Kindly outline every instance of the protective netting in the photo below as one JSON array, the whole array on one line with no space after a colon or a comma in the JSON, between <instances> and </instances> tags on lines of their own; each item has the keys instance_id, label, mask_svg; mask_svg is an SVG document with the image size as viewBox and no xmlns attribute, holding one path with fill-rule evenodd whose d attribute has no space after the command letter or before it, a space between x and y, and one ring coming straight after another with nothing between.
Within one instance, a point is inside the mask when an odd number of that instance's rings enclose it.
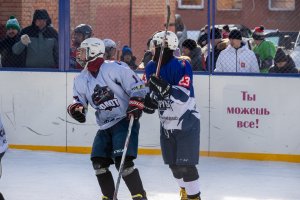
<instances>
[{"instance_id":1,"label":"protective netting","mask_svg":"<svg viewBox=\"0 0 300 200\"><path fill-rule=\"evenodd\" d=\"M59 9L59 1L27 1L21 0L16 3L0 0L1 6L0 11L0 35L1 39L0 50L2 68L11 67L36 68L73 69L80 69L75 59L76 49L85 37L95 37L112 40L116 50L112 59L122 60L129 59L131 68L143 70L147 61L151 59L151 53L144 53L148 50L149 40L156 31L164 30L167 16L165 1L158 0L148 1L126 0L70 0L70 30L64 30L70 37L70 52L66 49L59 49ZM179 48L175 56L186 56L191 62L195 71L206 72L297 73L300 66L300 45L299 32L300 26L297 22L299 15L300 3L295 0L265 0L261 1L255 0L248 1L242 0L217 0L213 1L195 0L170 0L171 10L170 30L175 32L179 40ZM65 55L70 55L70 66L59 65L59 59ZM36 30L36 23L46 23L46 32L41 24L43 31ZM87 26L77 33L75 29L79 26Z\"/></svg>"}]
</instances>

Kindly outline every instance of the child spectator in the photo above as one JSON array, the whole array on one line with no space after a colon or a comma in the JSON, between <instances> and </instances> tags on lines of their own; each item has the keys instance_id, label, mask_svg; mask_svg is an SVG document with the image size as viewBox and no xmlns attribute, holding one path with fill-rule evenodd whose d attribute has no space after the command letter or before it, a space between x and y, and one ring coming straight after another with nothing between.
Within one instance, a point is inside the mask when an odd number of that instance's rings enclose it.
<instances>
[{"instance_id":1,"label":"child spectator","mask_svg":"<svg viewBox=\"0 0 300 200\"><path fill-rule=\"evenodd\" d=\"M191 61L192 69L194 71L203 71L202 67L202 63L201 54L202 54L201 49L202 48L198 47L195 41L191 39L186 39L182 44L182 51L184 56L186 56L190 57Z\"/></svg>"},{"instance_id":2,"label":"child spectator","mask_svg":"<svg viewBox=\"0 0 300 200\"><path fill-rule=\"evenodd\" d=\"M7 20L6 27L6 37L1 41L0 42L0 47L1 61L2 67L24 67L25 63L25 54L15 55L12 50L12 46L17 42L20 40L20 26L17 19L13 16L12 15L8 21Z\"/></svg>"},{"instance_id":3,"label":"child spectator","mask_svg":"<svg viewBox=\"0 0 300 200\"><path fill-rule=\"evenodd\" d=\"M26 67L33 68L58 68L58 32L53 28L51 24L51 20L48 13L46 9L36 9L33 16L32 24L21 31L21 40L13 45L13 51L16 55L20 55L21 53L26 52Z\"/></svg>"},{"instance_id":4,"label":"child spectator","mask_svg":"<svg viewBox=\"0 0 300 200\"><path fill-rule=\"evenodd\" d=\"M131 48L126 45L125 45L122 50L121 61L125 62L132 70L136 70L138 66L137 65L135 62L136 62L136 57L134 56L133 55Z\"/></svg>"},{"instance_id":5,"label":"child spectator","mask_svg":"<svg viewBox=\"0 0 300 200\"><path fill-rule=\"evenodd\" d=\"M274 60L275 64L269 69L269 73L298 73L298 71L295 65L295 63L292 58L288 55L286 55L282 48L278 48L276 52Z\"/></svg>"}]
</instances>

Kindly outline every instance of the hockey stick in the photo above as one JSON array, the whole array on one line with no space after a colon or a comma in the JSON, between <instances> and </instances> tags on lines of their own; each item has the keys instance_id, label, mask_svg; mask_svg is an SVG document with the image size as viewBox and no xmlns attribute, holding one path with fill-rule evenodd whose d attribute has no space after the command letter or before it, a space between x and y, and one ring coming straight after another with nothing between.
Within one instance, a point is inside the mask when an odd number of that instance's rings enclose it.
<instances>
[{"instance_id":1,"label":"hockey stick","mask_svg":"<svg viewBox=\"0 0 300 200\"><path fill-rule=\"evenodd\" d=\"M132 115L131 114L130 119L128 130L127 136L125 142L125 144L123 150L120 166L119 170L118 177L116 184L115 192L114 193L113 200L117 200L117 196L119 187L122 174L124 165L124 161L126 156L127 149L129 144L129 140L131 135L131 132L134 120L134 116Z\"/></svg>"},{"instance_id":2,"label":"hockey stick","mask_svg":"<svg viewBox=\"0 0 300 200\"><path fill-rule=\"evenodd\" d=\"M167 12L167 20L165 28L165 32L162 44L161 45L161 49L158 62L156 72L156 77L160 77L159 76L161 65L162 59L164 51L166 40L167 35L169 26L170 16L170 1L168 0L166 0Z\"/></svg>"}]
</instances>

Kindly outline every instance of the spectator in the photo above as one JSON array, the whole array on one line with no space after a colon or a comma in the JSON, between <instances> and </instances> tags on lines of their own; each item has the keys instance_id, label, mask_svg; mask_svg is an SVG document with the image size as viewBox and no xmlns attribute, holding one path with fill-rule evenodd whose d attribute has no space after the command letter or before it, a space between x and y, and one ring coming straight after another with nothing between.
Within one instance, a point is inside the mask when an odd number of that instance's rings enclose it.
<instances>
[{"instance_id":1,"label":"spectator","mask_svg":"<svg viewBox=\"0 0 300 200\"><path fill-rule=\"evenodd\" d=\"M82 69L81 65L76 61L77 48L79 48L82 41L83 41L88 38L92 37L93 33L92 27L90 25L86 24L81 24L77 26L76 26L73 33L72 38L72 46L70 52L70 67L74 69Z\"/></svg>"},{"instance_id":2,"label":"spectator","mask_svg":"<svg viewBox=\"0 0 300 200\"><path fill-rule=\"evenodd\" d=\"M267 41L265 40L264 27L262 26L258 27L255 27L254 31L252 36L254 40L254 46L253 50L257 57L260 68L260 72L263 73L268 73L269 68L273 65L273 60L275 56L276 51L276 47L275 46L271 41Z\"/></svg>"},{"instance_id":3,"label":"spectator","mask_svg":"<svg viewBox=\"0 0 300 200\"><path fill-rule=\"evenodd\" d=\"M116 60L116 57L115 59L117 45L116 44L113 40L109 39L105 39L103 40L105 47L105 53L103 58L106 60Z\"/></svg>"},{"instance_id":4,"label":"spectator","mask_svg":"<svg viewBox=\"0 0 300 200\"><path fill-rule=\"evenodd\" d=\"M230 44L225 50L221 52L217 60L215 72L255 72L259 73L259 68L256 57L253 51L250 50L242 41L242 32L236 29L230 32L229 36Z\"/></svg>"},{"instance_id":5,"label":"spectator","mask_svg":"<svg viewBox=\"0 0 300 200\"><path fill-rule=\"evenodd\" d=\"M58 68L58 35L57 31L53 28L51 24L51 20L48 13L46 9L36 9L33 16L32 24L21 31L21 40L13 46L13 52L18 55L25 51L26 53L26 67L33 68L43 68L41 67L50 68Z\"/></svg>"},{"instance_id":6,"label":"spectator","mask_svg":"<svg viewBox=\"0 0 300 200\"><path fill-rule=\"evenodd\" d=\"M143 58L138 68L139 69L144 69L146 65L147 65L150 60L152 60L154 53L154 48L152 43L151 45L152 37L148 39L147 44L147 49L144 54Z\"/></svg>"},{"instance_id":7,"label":"spectator","mask_svg":"<svg viewBox=\"0 0 300 200\"><path fill-rule=\"evenodd\" d=\"M275 64L269 69L269 73L298 73L298 69L297 69L293 60L289 55L286 55L282 48L278 48L275 55L274 62Z\"/></svg>"},{"instance_id":8,"label":"spectator","mask_svg":"<svg viewBox=\"0 0 300 200\"><path fill-rule=\"evenodd\" d=\"M220 53L224 50L227 46L228 41L222 39L221 32L219 28L215 28L214 41L212 39L213 33L211 28L211 30L210 34L211 44L214 48L212 49L210 53L211 62L211 66L214 66L213 70L214 68L215 70L216 63ZM212 63L212 59L213 53L212 55L212 50L214 51L214 63ZM206 66L209 67L211 67L208 64L208 57L207 55L206 62Z\"/></svg>"},{"instance_id":9,"label":"spectator","mask_svg":"<svg viewBox=\"0 0 300 200\"><path fill-rule=\"evenodd\" d=\"M229 36L230 30L228 25L224 25L222 28L222 38L224 39L229 38Z\"/></svg>"},{"instance_id":10,"label":"spectator","mask_svg":"<svg viewBox=\"0 0 300 200\"><path fill-rule=\"evenodd\" d=\"M191 61L192 69L194 71L203 71L202 67L202 63L201 54L202 54L201 49L202 48L198 47L195 41L191 39L187 39L182 43L182 47L183 55L186 56L190 57Z\"/></svg>"},{"instance_id":11,"label":"spectator","mask_svg":"<svg viewBox=\"0 0 300 200\"><path fill-rule=\"evenodd\" d=\"M126 45L122 48L122 50L121 61L125 62L132 70L136 70L138 66L137 65L135 62L136 62L136 57L134 56L133 55L131 48Z\"/></svg>"},{"instance_id":12,"label":"spectator","mask_svg":"<svg viewBox=\"0 0 300 200\"><path fill-rule=\"evenodd\" d=\"M179 45L178 46L180 50L182 50L182 46L183 40L184 42L187 38L187 29L183 22L182 18L180 14L175 14L175 32L177 36L179 41Z\"/></svg>"},{"instance_id":13,"label":"spectator","mask_svg":"<svg viewBox=\"0 0 300 200\"><path fill-rule=\"evenodd\" d=\"M6 37L1 41L0 42L0 47L1 61L2 67L24 67L25 63L25 54L23 53L19 55L15 55L12 50L12 46L17 42L20 40L20 26L17 19L13 16L12 15L8 21L7 20L6 27Z\"/></svg>"},{"instance_id":14,"label":"spectator","mask_svg":"<svg viewBox=\"0 0 300 200\"><path fill-rule=\"evenodd\" d=\"M206 46L207 45L208 37L208 25L204 25L206 26L200 30L200 32L199 36L197 40L197 44L202 48Z\"/></svg>"}]
</instances>

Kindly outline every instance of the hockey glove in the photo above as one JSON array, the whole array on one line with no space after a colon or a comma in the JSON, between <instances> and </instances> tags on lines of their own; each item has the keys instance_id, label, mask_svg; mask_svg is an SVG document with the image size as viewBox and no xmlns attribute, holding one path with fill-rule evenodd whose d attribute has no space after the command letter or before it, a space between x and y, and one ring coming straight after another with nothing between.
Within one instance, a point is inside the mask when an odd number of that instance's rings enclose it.
<instances>
[{"instance_id":1,"label":"hockey glove","mask_svg":"<svg viewBox=\"0 0 300 200\"><path fill-rule=\"evenodd\" d=\"M152 75L149 80L149 86L150 90L151 90L158 94L163 98L169 97L171 89L171 85L167 83L167 82L160 78L155 77L157 76Z\"/></svg>"},{"instance_id":2,"label":"hockey glove","mask_svg":"<svg viewBox=\"0 0 300 200\"><path fill-rule=\"evenodd\" d=\"M143 109L144 109L144 99L141 97L131 97L129 101L129 105L126 112L127 112L127 118L130 119L130 115L133 115L134 119L139 119L141 117Z\"/></svg>"},{"instance_id":3,"label":"hockey glove","mask_svg":"<svg viewBox=\"0 0 300 200\"><path fill-rule=\"evenodd\" d=\"M143 110L145 113L152 114L155 112L155 109L158 109L158 105L157 101L151 98L149 92L145 97L144 104L144 108Z\"/></svg>"},{"instance_id":4,"label":"hockey glove","mask_svg":"<svg viewBox=\"0 0 300 200\"><path fill-rule=\"evenodd\" d=\"M94 89L94 94L93 92L92 97L93 103L97 106L98 106L104 102L110 100L114 98L114 94L113 93L107 86L105 87L99 87L101 86L97 84L95 88Z\"/></svg>"},{"instance_id":5,"label":"hockey glove","mask_svg":"<svg viewBox=\"0 0 300 200\"><path fill-rule=\"evenodd\" d=\"M86 121L86 117L84 113L84 109L85 110L82 104L78 103L73 103L75 104L70 104L67 109L68 114L73 118L78 121L78 122L83 123Z\"/></svg>"}]
</instances>

